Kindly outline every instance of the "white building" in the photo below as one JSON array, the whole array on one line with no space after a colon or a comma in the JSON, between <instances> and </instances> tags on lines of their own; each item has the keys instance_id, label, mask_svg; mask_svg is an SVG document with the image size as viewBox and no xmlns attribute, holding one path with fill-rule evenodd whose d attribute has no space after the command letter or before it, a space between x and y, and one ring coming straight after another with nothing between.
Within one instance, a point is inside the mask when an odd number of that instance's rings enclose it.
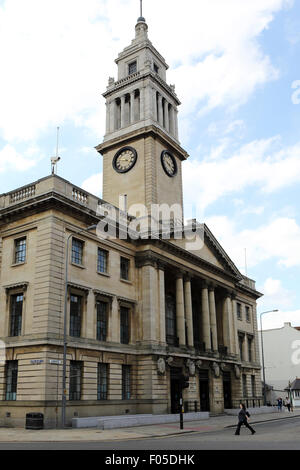
<instances>
[{"instance_id":1,"label":"white building","mask_svg":"<svg viewBox=\"0 0 300 470\"><path fill-rule=\"evenodd\" d=\"M300 328L291 327L291 323L284 323L283 327L278 329L262 330L263 340L264 360L265 368L265 379L268 386L273 387L272 393L267 396L273 405L277 397L281 397L284 399L287 395L287 390L289 383L293 383L297 377L300 377ZM300 406L300 398L293 397L294 402L294 406ZM261 339L261 332L259 332L259 340L260 354L262 358ZM263 379L263 370L262 377Z\"/></svg>"}]
</instances>

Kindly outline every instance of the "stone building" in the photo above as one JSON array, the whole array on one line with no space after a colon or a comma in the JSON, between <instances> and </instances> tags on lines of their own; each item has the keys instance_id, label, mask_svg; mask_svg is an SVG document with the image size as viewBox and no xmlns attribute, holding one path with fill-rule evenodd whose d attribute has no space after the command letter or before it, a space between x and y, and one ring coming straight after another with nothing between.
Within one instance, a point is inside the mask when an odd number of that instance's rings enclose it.
<instances>
[{"instance_id":1,"label":"stone building","mask_svg":"<svg viewBox=\"0 0 300 470\"><path fill-rule=\"evenodd\" d=\"M183 390L184 409L221 413L227 408L237 407L240 400L248 400L249 406L259 406L261 399L260 364L257 333L256 301L261 295L255 288L255 282L242 275L207 227L194 221L190 227L194 230L201 227L201 237L196 230L194 243L203 241L196 246L187 242L183 225L182 165L189 156L178 141L178 107L180 103L174 88L166 83L167 63L148 39L148 26L141 16L136 26L135 40L116 59L119 73L117 82L111 77L105 95L107 109L106 132L103 143L96 148L103 157L103 201L54 174L29 185L0 196L0 336L5 356L0 364L0 425L24 424L26 413L36 411L44 413L46 427L59 425L61 412L64 314L64 297L66 278L66 261L68 266L67 299L67 424L75 417L147 413L159 414L178 412L182 380L189 381L189 387ZM176 217L172 211L167 219L158 217L158 231L150 238L143 222L153 220L149 213L155 204L177 205ZM88 230L89 226L101 223L115 212L119 218L112 225L118 236L103 236L99 230ZM131 230L139 236L124 236L124 228L138 219L134 211L138 204L143 215L142 230ZM164 228L165 221L171 222L167 237ZM111 204L104 213L104 203ZM119 211L120 198L123 205Z\"/></svg>"}]
</instances>

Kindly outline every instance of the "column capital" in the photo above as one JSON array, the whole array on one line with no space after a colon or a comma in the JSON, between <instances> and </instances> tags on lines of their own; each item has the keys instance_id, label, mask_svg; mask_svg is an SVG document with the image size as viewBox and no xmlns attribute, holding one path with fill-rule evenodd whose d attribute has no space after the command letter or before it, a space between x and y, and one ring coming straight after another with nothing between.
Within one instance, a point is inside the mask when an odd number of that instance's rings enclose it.
<instances>
[{"instance_id":1,"label":"column capital","mask_svg":"<svg viewBox=\"0 0 300 470\"><path fill-rule=\"evenodd\" d=\"M183 281L184 273L184 272L179 270L177 270L175 276L176 280L182 279Z\"/></svg>"},{"instance_id":2,"label":"column capital","mask_svg":"<svg viewBox=\"0 0 300 470\"><path fill-rule=\"evenodd\" d=\"M215 291L216 287L217 287L215 283L211 282L209 282L208 287L208 288L210 292Z\"/></svg>"},{"instance_id":3,"label":"column capital","mask_svg":"<svg viewBox=\"0 0 300 470\"><path fill-rule=\"evenodd\" d=\"M193 277L191 273L187 272L185 273L184 274L184 282L191 282L191 281Z\"/></svg>"},{"instance_id":4,"label":"column capital","mask_svg":"<svg viewBox=\"0 0 300 470\"><path fill-rule=\"evenodd\" d=\"M203 279L202 279L200 283L201 289L208 289L209 287L209 282L207 280Z\"/></svg>"}]
</instances>

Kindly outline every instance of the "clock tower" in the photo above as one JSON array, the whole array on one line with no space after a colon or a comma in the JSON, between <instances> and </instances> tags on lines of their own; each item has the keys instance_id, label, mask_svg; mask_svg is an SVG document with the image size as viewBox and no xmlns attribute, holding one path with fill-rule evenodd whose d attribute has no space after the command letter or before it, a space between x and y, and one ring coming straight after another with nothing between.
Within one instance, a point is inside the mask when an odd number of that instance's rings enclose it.
<instances>
[{"instance_id":1,"label":"clock tower","mask_svg":"<svg viewBox=\"0 0 300 470\"><path fill-rule=\"evenodd\" d=\"M130 46L125 48L115 61L118 67L118 79L109 78L107 90L103 95L106 100L106 132L103 143L96 148L103 157L103 200L119 208L120 197L127 195L127 208L130 215L130 206L137 204L143 204L150 212L152 204L183 205L182 186L182 162L187 159L188 155L181 146L178 137L178 106L181 104L175 92L175 86L166 84L166 75L168 66L164 59L148 38L148 27L144 18L139 16L135 29L135 37Z\"/></svg>"}]
</instances>

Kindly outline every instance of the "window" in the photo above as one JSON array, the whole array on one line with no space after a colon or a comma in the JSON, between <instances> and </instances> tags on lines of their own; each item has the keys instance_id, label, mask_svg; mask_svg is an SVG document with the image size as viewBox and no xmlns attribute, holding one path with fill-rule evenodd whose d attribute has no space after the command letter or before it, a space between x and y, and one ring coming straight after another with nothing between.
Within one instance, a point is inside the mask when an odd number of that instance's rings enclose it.
<instances>
[{"instance_id":1,"label":"window","mask_svg":"<svg viewBox=\"0 0 300 470\"><path fill-rule=\"evenodd\" d=\"M22 321L23 299L23 294L19 294L15 295L12 295L11 298L10 319L10 336L13 337L19 336L21 335L22 325Z\"/></svg>"},{"instance_id":2,"label":"window","mask_svg":"<svg viewBox=\"0 0 300 470\"><path fill-rule=\"evenodd\" d=\"M75 295L71 295L70 304L70 336L75 337L80 337L81 335L81 328L82 306L82 297Z\"/></svg>"},{"instance_id":3,"label":"window","mask_svg":"<svg viewBox=\"0 0 300 470\"><path fill-rule=\"evenodd\" d=\"M106 341L107 337L107 316L108 304L105 302L98 301L100 302L97 302L97 340L102 341Z\"/></svg>"},{"instance_id":4,"label":"window","mask_svg":"<svg viewBox=\"0 0 300 470\"><path fill-rule=\"evenodd\" d=\"M18 361L8 361L6 364L6 388L5 399L8 401L15 401L17 396L17 388L18 366Z\"/></svg>"},{"instance_id":5,"label":"window","mask_svg":"<svg viewBox=\"0 0 300 470\"><path fill-rule=\"evenodd\" d=\"M104 364L100 363L99 365L98 363L98 373L97 394L97 399L100 400L107 400L108 386L108 364Z\"/></svg>"},{"instance_id":6,"label":"window","mask_svg":"<svg viewBox=\"0 0 300 470\"><path fill-rule=\"evenodd\" d=\"M252 338L248 337L248 361L251 362L252 362Z\"/></svg>"},{"instance_id":7,"label":"window","mask_svg":"<svg viewBox=\"0 0 300 470\"><path fill-rule=\"evenodd\" d=\"M121 307L120 314L120 340L121 344L129 344L130 337L129 326L129 309L125 307Z\"/></svg>"},{"instance_id":8,"label":"window","mask_svg":"<svg viewBox=\"0 0 300 470\"><path fill-rule=\"evenodd\" d=\"M98 258L97 269L99 273L103 273L105 274L107 273L108 263L108 252L102 249L98 248Z\"/></svg>"},{"instance_id":9,"label":"window","mask_svg":"<svg viewBox=\"0 0 300 470\"><path fill-rule=\"evenodd\" d=\"M133 74L137 72L137 62L135 61L131 63L130 63L128 67L128 73L129 75Z\"/></svg>"},{"instance_id":10,"label":"window","mask_svg":"<svg viewBox=\"0 0 300 470\"><path fill-rule=\"evenodd\" d=\"M165 302L166 306L165 305L166 313L166 340L168 344L171 344L176 345L177 340L176 323L176 303L174 297L171 295L167 295L166 298Z\"/></svg>"},{"instance_id":11,"label":"window","mask_svg":"<svg viewBox=\"0 0 300 470\"><path fill-rule=\"evenodd\" d=\"M129 400L131 397L131 366L123 365L122 366L122 399L125 400Z\"/></svg>"},{"instance_id":12,"label":"window","mask_svg":"<svg viewBox=\"0 0 300 470\"><path fill-rule=\"evenodd\" d=\"M242 377L243 389L243 397L247 397L247 377L244 373Z\"/></svg>"},{"instance_id":13,"label":"window","mask_svg":"<svg viewBox=\"0 0 300 470\"><path fill-rule=\"evenodd\" d=\"M242 307L240 303L237 303L237 318L240 320L242 320Z\"/></svg>"},{"instance_id":14,"label":"window","mask_svg":"<svg viewBox=\"0 0 300 470\"><path fill-rule=\"evenodd\" d=\"M256 395L256 390L255 377L253 374L251 377L251 383L252 393L252 397L255 397Z\"/></svg>"},{"instance_id":15,"label":"window","mask_svg":"<svg viewBox=\"0 0 300 470\"><path fill-rule=\"evenodd\" d=\"M22 239L15 240L15 255L14 260L15 264L20 264L25 262L26 258L26 238L22 238Z\"/></svg>"},{"instance_id":16,"label":"window","mask_svg":"<svg viewBox=\"0 0 300 470\"><path fill-rule=\"evenodd\" d=\"M84 243L81 241L76 239L72 239L72 263L79 264L77 265L82 265L83 263L83 249Z\"/></svg>"},{"instance_id":17,"label":"window","mask_svg":"<svg viewBox=\"0 0 300 470\"><path fill-rule=\"evenodd\" d=\"M243 345L244 337L241 335L239 335L239 342L240 358L242 362L244 358L243 357Z\"/></svg>"},{"instance_id":18,"label":"window","mask_svg":"<svg viewBox=\"0 0 300 470\"><path fill-rule=\"evenodd\" d=\"M251 321L250 312L250 307L248 306L245 307L246 317L246 321L249 322Z\"/></svg>"},{"instance_id":19,"label":"window","mask_svg":"<svg viewBox=\"0 0 300 470\"><path fill-rule=\"evenodd\" d=\"M130 263L129 259L121 257L120 264L120 275L122 280L129 280L129 271Z\"/></svg>"},{"instance_id":20,"label":"window","mask_svg":"<svg viewBox=\"0 0 300 470\"><path fill-rule=\"evenodd\" d=\"M78 361L70 361L70 380L69 395L69 399L73 401L76 400L80 400L81 398L81 391L82 369L82 362Z\"/></svg>"},{"instance_id":21,"label":"window","mask_svg":"<svg viewBox=\"0 0 300 470\"><path fill-rule=\"evenodd\" d=\"M157 73L159 72L159 66L158 68L157 64L154 63L154 72Z\"/></svg>"}]
</instances>

